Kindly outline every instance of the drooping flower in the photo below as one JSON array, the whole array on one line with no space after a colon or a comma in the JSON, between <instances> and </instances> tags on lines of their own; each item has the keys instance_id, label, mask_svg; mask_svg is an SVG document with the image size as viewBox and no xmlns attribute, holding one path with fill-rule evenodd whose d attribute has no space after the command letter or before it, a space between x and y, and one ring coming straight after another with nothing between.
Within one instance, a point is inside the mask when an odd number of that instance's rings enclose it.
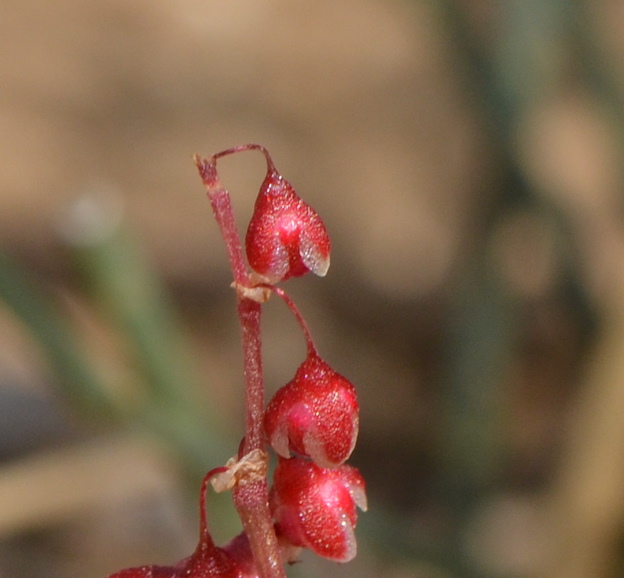
<instances>
[{"instance_id":1,"label":"drooping flower","mask_svg":"<svg viewBox=\"0 0 624 578\"><path fill-rule=\"evenodd\" d=\"M357 469L346 465L331 469L323 468L304 458L295 457L288 459L281 458L274 474L274 483L271 495L271 505L278 535L286 539L295 546L308 548L318 555L339 562L347 562L355 557L357 548L354 530L357 520L356 506L365 511L367 507L364 480Z\"/></svg>"},{"instance_id":2,"label":"drooping flower","mask_svg":"<svg viewBox=\"0 0 624 578\"><path fill-rule=\"evenodd\" d=\"M311 354L299 367L293 379L283 387L278 390L268 405L265 415L265 431L272 447L282 457L290 457L291 452L311 458L320 467L337 467L348 459L354 448L359 428L359 407L354 386L343 376L332 370L330 366L315 354Z\"/></svg>"},{"instance_id":3,"label":"drooping flower","mask_svg":"<svg viewBox=\"0 0 624 578\"><path fill-rule=\"evenodd\" d=\"M293 277L300 276L310 271L321 277L326 274L330 264L330 240L326 229L318 213L298 196L289 182L278 173L268 157L269 166L256 201L253 214L247 230L245 241L247 256L251 268L269 283L273 283Z\"/></svg>"}]
</instances>

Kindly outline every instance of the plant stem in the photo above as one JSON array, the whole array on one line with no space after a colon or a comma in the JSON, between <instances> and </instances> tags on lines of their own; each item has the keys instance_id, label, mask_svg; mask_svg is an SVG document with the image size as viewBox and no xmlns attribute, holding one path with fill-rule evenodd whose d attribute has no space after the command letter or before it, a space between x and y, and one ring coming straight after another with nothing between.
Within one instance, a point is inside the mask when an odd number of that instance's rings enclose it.
<instances>
[{"instance_id":1,"label":"plant stem","mask_svg":"<svg viewBox=\"0 0 624 578\"><path fill-rule=\"evenodd\" d=\"M268 498L268 486L266 478L262 480L235 486L233 493L234 503L249 541L259 575L263 578L286 578L281 555L270 512Z\"/></svg>"},{"instance_id":2,"label":"plant stem","mask_svg":"<svg viewBox=\"0 0 624 578\"><path fill-rule=\"evenodd\" d=\"M260 332L261 304L244 297L237 291L237 311L241 327L244 362L246 421L246 432L239 458L255 449L263 449L264 385L263 381ZM259 574L263 578L286 578L269 507L268 483L265 479L237 485L234 490L234 502L249 540ZM195 161L208 194L214 214L221 231L226 246L236 285L242 287L250 287L250 280L228 193L220 184L216 170L216 159L231 151L225 151L207 160L195 155Z\"/></svg>"},{"instance_id":3,"label":"plant stem","mask_svg":"<svg viewBox=\"0 0 624 578\"><path fill-rule=\"evenodd\" d=\"M215 162L219 158L240 152L253 150L257 150L262 152L265 157L267 164L267 168L269 172L275 169L272 159L268 151L264 146L257 144L246 144L244 145L240 145L220 152L214 155L212 158Z\"/></svg>"},{"instance_id":4,"label":"plant stem","mask_svg":"<svg viewBox=\"0 0 624 578\"><path fill-rule=\"evenodd\" d=\"M270 285L266 285L284 301L295 317L301 328L305 339L306 340L308 356L317 356L317 350L306 322L293 301L290 297L282 288Z\"/></svg>"},{"instance_id":5,"label":"plant stem","mask_svg":"<svg viewBox=\"0 0 624 578\"><path fill-rule=\"evenodd\" d=\"M238 297L237 310L241 327L244 363L244 372L246 387L246 433L242 448L242 454L239 458L255 449L263 449L264 389L261 350L260 326L261 316L261 305L249 299Z\"/></svg>"},{"instance_id":6,"label":"plant stem","mask_svg":"<svg viewBox=\"0 0 624 578\"><path fill-rule=\"evenodd\" d=\"M245 260L233 213L229 193L221 185L216 172L216 158L204 159L195 154L194 160L206 189L218 225L225 243L234 278L236 284L242 286L249 286L250 282Z\"/></svg>"}]
</instances>

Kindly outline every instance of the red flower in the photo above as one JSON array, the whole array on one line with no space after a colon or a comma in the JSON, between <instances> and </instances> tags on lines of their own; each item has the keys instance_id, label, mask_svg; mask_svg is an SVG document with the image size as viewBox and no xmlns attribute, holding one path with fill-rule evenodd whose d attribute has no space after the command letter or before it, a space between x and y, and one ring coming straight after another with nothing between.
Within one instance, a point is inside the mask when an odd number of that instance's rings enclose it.
<instances>
[{"instance_id":1,"label":"red flower","mask_svg":"<svg viewBox=\"0 0 624 578\"><path fill-rule=\"evenodd\" d=\"M357 521L356 506L365 511L367 507L364 481L358 470L352 467L345 465L332 469L322 468L305 459L296 457L289 459L280 459L274 475L274 484L271 496L271 504L278 534L296 546L308 548L323 557L340 562L347 562L355 557L357 548L354 530Z\"/></svg>"},{"instance_id":2,"label":"red flower","mask_svg":"<svg viewBox=\"0 0 624 578\"><path fill-rule=\"evenodd\" d=\"M248 261L253 270L264 277L270 284L292 277L300 276L310 271L322 277L327 273L330 262L330 240L325 227L318 213L307 204L297 195L292 187L276 170L270 162L266 176L256 200L254 212L248 227L245 242Z\"/></svg>"},{"instance_id":3,"label":"red flower","mask_svg":"<svg viewBox=\"0 0 624 578\"><path fill-rule=\"evenodd\" d=\"M282 457L290 457L291 451L310 458L318 465L324 467L336 467L343 463L350 455L355 445L359 427L359 407L354 386L345 378L336 372L316 355L311 354L298 369L293 380L279 390L269 403L265 415L265 430L272 448Z\"/></svg>"}]
</instances>

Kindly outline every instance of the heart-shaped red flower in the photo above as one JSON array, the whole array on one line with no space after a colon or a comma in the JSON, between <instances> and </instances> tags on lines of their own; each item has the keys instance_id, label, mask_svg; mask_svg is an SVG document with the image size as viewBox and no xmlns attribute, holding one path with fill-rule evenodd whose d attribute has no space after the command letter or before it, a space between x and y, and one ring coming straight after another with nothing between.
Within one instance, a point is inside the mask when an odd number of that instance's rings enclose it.
<instances>
[{"instance_id":1,"label":"heart-shaped red flower","mask_svg":"<svg viewBox=\"0 0 624 578\"><path fill-rule=\"evenodd\" d=\"M357 548L354 530L357 520L356 506L365 511L367 507L364 480L357 469L346 465L331 469L319 467L309 460L295 457L290 459L281 459L274 473L274 483L271 495L271 505L278 534L289 541L295 546L309 548L318 555L339 562L347 562L355 557Z\"/></svg>"},{"instance_id":2,"label":"heart-shaped red flower","mask_svg":"<svg viewBox=\"0 0 624 578\"><path fill-rule=\"evenodd\" d=\"M336 372L315 354L310 354L298 369L293 379L278 391L269 403L265 415L265 431L272 447L281 457L290 457L291 452L311 458L315 463L323 467L337 467L348 459L354 448L359 428L359 407L354 386L345 378Z\"/></svg>"},{"instance_id":3,"label":"heart-shaped red flower","mask_svg":"<svg viewBox=\"0 0 624 578\"><path fill-rule=\"evenodd\" d=\"M330 240L326 229L318 213L298 196L289 182L282 177L267 158L269 165L267 173L255 203L254 212L248 227L245 240L247 256L251 268L269 283L273 283L293 277L300 276L310 271L322 277L326 274L330 264Z\"/></svg>"}]
</instances>

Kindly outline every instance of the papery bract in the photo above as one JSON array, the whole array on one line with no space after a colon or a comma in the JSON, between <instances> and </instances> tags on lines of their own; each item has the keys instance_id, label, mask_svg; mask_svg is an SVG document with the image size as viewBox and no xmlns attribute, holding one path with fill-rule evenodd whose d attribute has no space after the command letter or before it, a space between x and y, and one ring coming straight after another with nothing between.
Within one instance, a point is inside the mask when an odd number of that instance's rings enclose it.
<instances>
[{"instance_id":1,"label":"papery bract","mask_svg":"<svg viewBox=\"0 0 624 578\"><path fill-rule=\"evenodd\" d=\"M303 458L294 457L289 459L281 458L274 474L274 484L271 496L271 504L278 535L287 539L295 546L310 548L318 555L339 562L347 562L355 557L357 548L354 530L357 520L356 506L363 510L367 509L364 481L358 470L346 465L334 469L322 468Z\"/></svg>"},{"instance_id":2,"label":"papery bract","mask_svg":"<svg viewBox=\"0 0 624 578\"><path fill-rule=\"evenodd\" d=\"M330 262L330 240L325 227L318 213L298 196L291 185L274 168L271 163L255 203L254 212L247 230L245 242L248 261L252 269L270 283L303 275L309 271L323 277L327 272Z\"/></svg>"},{"instance_id":3,"label":"papery bract","mask_svg":"<svg viewBox=\"0 0 624 578\"><path fill-rule=\"evenodd\" d=\"M290 457L291 451L300 455L310 457L314 462L323 467L335 467L343 463L351 454L356 442L359 426L359 407L354 386L345 378L336 372L316 355L312 354L303 362L290 382L278 390L268 405L265 415L265 431L272 447L281 457Z\"/></svg>"}]
</instances>

